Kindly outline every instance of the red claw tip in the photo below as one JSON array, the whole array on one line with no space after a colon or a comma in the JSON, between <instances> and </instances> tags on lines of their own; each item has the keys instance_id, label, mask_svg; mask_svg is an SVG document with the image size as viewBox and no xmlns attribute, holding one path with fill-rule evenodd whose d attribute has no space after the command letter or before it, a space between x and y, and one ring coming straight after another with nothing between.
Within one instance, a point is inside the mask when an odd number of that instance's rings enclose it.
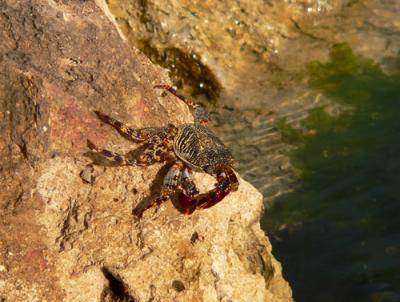
<instances>
[{"instance_id":1,"label":"red claw tip","mask_svg":"<svg viewBox=\"0 0 400 302\"><path fill-rule=\"evenodd\" d=\"M179 195L179 197L180 205L185 208L188 207L193 204L193 199L190 197L181 192Z\"/></svg>"},{"instance_id":2,"label":"red claw tip","mask_svg":"<svg viewBox=\"0 0 400 302\"><path fill-rule=\"evenodd\" d=\"M194 204L194 200L190 197L181 192L179 195L179 201L182 208L183 212L185 215L189 215L192 214L195 208Z\"/></svg>"}]
</instances>

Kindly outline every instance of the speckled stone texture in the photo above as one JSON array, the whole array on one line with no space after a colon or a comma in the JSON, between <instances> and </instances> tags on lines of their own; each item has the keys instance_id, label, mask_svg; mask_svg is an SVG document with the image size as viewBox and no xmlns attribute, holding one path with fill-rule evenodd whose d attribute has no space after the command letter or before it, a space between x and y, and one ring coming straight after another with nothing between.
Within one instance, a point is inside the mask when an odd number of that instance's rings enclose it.
<instances>
[{"instance_id":1,"label":"speckled stone texture","mask_svg":"<svg viewBox=\"0 0 400 302\"><path fill-rule=\"evenodd\" d=\"M149 209L139 221L131 212L138 204L151 201L157 195L165 168L158 164L148 168L126 167L111 167L101 163L92 166L93 155L87 150L86 139L113 150L126 152L136 147L117 135L112 129L98 121L92 110L100 110L137 127L154 126L192 121L187 108L175 99L152 89L155 84L170 83L165 71L151 64L146 57L126 43L113 23L103 2L85 1L0 1L0 129L0 177L2 188L0 192L0 301L292 301L290 287L282 277L280 264L272 257L270 241L260 229L259 221L262 210L262 196L250 185L241 179L239 190L211 209L196 212L191 216L183 216L169 200L157 211ZM212 187L214 179L197 173L196 182L202 190Z\"/></svg>"}]
</instances>

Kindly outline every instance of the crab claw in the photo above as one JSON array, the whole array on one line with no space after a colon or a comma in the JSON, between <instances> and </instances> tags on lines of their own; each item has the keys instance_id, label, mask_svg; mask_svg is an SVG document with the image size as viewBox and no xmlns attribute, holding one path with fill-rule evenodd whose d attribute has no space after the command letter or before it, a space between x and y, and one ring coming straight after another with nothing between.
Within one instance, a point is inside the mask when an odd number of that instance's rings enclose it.
<instances>
[{"instance_id":1,"label":"crab claw","mask_svg":"<svg viewBox=\"0 0 400 302\"><path fill-rule=\"evenodd\" d=\"M195 199L181 192L179 195L179 202L183 212L185 215L189 215L193 213L196 208L196 204Z\"/></svg>"},{"instance_id":2,"label":"crab claw","mask_svg":"<svg viewBox=\"0 0 400 302\"><path fill-rule=\"evenodd\" d=\"M181 192L179 196L179 200L185 214L189 215L193 213L196 209L206 209L211 207L221 201L231 192L237 191L239 183L237 176L231 168L221 170L217 178L219 180L214 189L204 194L199 195L195 197L191 197Z\"/></svg>"}]
</instances>

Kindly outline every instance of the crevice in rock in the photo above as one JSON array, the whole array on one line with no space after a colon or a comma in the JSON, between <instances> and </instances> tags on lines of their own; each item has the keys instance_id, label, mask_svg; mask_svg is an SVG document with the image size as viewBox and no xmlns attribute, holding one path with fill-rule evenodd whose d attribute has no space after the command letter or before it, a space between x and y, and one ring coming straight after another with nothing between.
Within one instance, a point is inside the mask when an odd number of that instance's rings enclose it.
<instances>
[{"instance_id":1,"label":"crevice in rock","mask_svg":"<svg viewBox=\"0 0 400 302\"><path fill-rule=\"evenodd\" d=\"M18 148L19 146L20 151L25 159L29 159L29 156L26 143L25 142L22 138L21 140L21 143L17 143Z\"/></svg>"},{"instance_id":2,"label":"crevice in rock","mask_svg":"<svg viewBox=\"0 0 400 302\"><path fill-rule=\"evenodd\" d=\"M181 292L185 290L186 289L184 283L180 280L175 280L172 282L172 286L177 292Z\"/></svg>"},{"instance_id":3,"label":"crevice in rock","mask_svg":"<svg viewBox=\"0 0 400 302\"><path fill-rule=\"evenodd\" d=\"M25 192L21 191L17 194L17 197L6 201L5 206L4 204L4 209L12 213L12 214L16 214L18 206L21 204L23 199L24 193ZM1 298L0 301L1 302Z\"/></svg>"},{"instance_id":4,"label":"crevice in rock","mask_svg":"<svg viewBox=\"0 0 400 302\"><path fill-rule=\"evenodd\" d=\"M308 32L304 31L302 27L301 27L297 21L292 18L289 18L290 20L298 31L302 34L314 40L322 41L326 41L326 39L321 38L314 35Z\"/></svg>"},{"instance_id":5,"label":"crevice in rock","mask_svg":"<svg viewBox=\"0 0 400 302\"><path fill-rule=\"evenodd\" d=\"M100 302L131 302L140 301L129 294L128 287L121 278L121 277L114 273L110 271L106 266L101 269L105 277L108 281L108 285L103 289L101 296Z\"/></svg>"},{"instance_id":6,"label":"crevice in rock","mask_svg":"<svg viewBox=\"0 0 400 302\"><path fill-rule=\"evenodd\" d=\"M222 87L214 72L207 65L202 62L200 54L178 46L180 45L167 43L171 38L170 34L160 31L160 26L159 21L153 18L151 3L147 0L142 0L131 3L134 9L126 11L124 4L119 1L111 1L107 2L110 13L113 14L119 29L129 41L133 45L139 49L154 63L168 69L172 81L179 89L187 87L192 95L204 95L210 103L215 103L220 95ZM129 21L129 16L134 17L141 29L139 35ZM160 41L162 45L157 45Z\"/></svg>"},{"instance_id":7,"label":"crevice in rock","mask_svg":"<svg viewBox=\"0 0 400 302\"><path fill-rule=\"evenodd\" d=\"M168 47L163 49L159 49L153 46L149 40L139 41L136 46L154 63L168 69L170 73L170 76L176 86L180 88L186 85L190 87L192 95L197 95L204 94L210 102L215 103L219 97L222 88L221 85L210 68L202 63L200 55L193 53L188 53L176 47Z\"/></svg>"}]
</instances>

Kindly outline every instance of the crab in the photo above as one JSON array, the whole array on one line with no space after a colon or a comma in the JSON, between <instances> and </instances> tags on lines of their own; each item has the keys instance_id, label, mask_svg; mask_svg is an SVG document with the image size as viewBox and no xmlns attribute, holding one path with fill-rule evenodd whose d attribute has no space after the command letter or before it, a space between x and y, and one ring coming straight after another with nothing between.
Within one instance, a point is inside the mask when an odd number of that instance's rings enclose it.
<instances>
[{"instance_id":1,"label":"crab","mask_svg":"<svg viewBox=\"0 0 400 302\"><path fill-rule=\"evenodd\" d=\"M160 196L150 205L146 207L143 211L155 204L159 205L170 198L175 192L179 190L179 202L184 214L191 215L195 210L209 208L222 201L229 193L238 190L239 182L233 168L234 160L230 151L216 135L205 126L209 120L209 115L203 107L177 93L175 89L168 85L157 85L153 88L166 90L188 106L194 117L194 123L188 123L177 125L169 124L164 127L135 129L127 126L121 122L99 111L94 111L100 120L116 129L121 136L133 142L145 144L145 148L142 154L136 159L129 159L125 156L105 149L100 149L88 139L88 146L92 151L96 152L121 165L146 167L155 163L167 163L171 165L163 181ZM215 177L216 181L214 188L205 193L200 194L192 178L193 171L203 172Z\"/></svg>"}]
</instances>

